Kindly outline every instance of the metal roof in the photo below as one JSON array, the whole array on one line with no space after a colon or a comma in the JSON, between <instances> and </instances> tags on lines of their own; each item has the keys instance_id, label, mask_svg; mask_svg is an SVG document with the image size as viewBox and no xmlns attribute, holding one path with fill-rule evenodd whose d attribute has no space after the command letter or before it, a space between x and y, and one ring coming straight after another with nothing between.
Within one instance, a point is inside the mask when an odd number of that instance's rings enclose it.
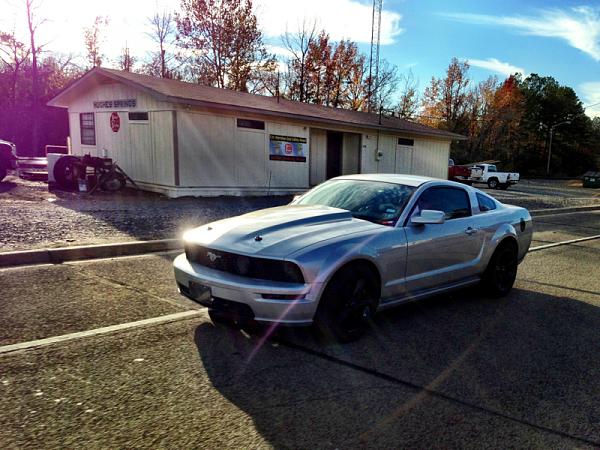
<instances>
[{"instance_id":1,"label":"metal roof","mask_svg":"<svg viewBox=\"0 0 600 450\"><path fill-rule=\"evenodd\" d=\"M160 78L118 70L101 68L94 68L70 85L48 102L48 106L68 107L70 94L94 79L106 79L124 83L142 90L158 100L162 101L231 110L243 111L329 124L384 130L404 134L432 137L447 140L464 140L464 136L395 117L380 117L376 114L323 106L288 100L281 98L246 93L180 81Z\"/></svg>"}]
</instances>

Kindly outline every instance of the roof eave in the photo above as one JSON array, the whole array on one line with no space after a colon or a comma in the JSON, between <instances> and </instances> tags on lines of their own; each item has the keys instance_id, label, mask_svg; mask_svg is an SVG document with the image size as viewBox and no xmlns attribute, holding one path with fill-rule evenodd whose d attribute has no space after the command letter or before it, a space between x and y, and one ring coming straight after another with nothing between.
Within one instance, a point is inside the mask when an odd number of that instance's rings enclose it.
<instances>
[{"instance_id":1,"label":"roof eave","mask_svg":"<svg viewBox=\"0 0 600 450\"><path fill-rule=\"evenodd\" d=\"M197 100L172 96L169 96L164 99L169 102L229 111L241 111L245 112L265 115L273 117L283 117L333 125L339 125L357 127L367 129L392 132L393 133L401 133L434 138L438 138L444 140L466 140L466 137L455 133L444 132L444 134L430 133L425 131L415 130L406 130L399 128L387 127L383 125L376 125L365 123L358 124L353 122L322 118L303 114L296 114L235 105L228 105L220 103Z\"/></svg>"},{"instance_id":2,"label":"roof eave","mask_svg":"<svg viewBox=\"0 0 600 450\"><path fill-rule=\"evenodd\" d=\"M106 71L101 68L94 68L66 87L46 104L49 106L67 108L68 104L61 101L68 93L92 77L98 75L106 77L125 84L131 87L141 90L159 101L177 103L231 111L242 111L261 114L273 117L285 117L295 119L306 120L319 123L357 127L367 129L383 131L435 138L445 140L466 140L466 137L458 134L448 132L440 133L434 133L418 130L404 130L400 128L389 127L365 123L358 124L354 122L344 121L332 119L326 119L309 115L272 111L264 109L218 103L166 95L144 85L120 76L112 72Z\"/></svg>"}]
</instances>

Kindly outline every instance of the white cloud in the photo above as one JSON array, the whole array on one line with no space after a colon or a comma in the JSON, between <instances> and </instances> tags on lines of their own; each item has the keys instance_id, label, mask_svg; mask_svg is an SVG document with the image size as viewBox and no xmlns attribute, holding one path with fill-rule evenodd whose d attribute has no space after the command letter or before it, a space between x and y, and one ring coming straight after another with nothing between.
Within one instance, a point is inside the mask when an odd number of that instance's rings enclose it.
<instances>
[{"instance_id":1,"label":"white cloud","mask_svg":"<svg viewBox=\"0 0 600 450\"><path fill-rule=\"evenodd\" d=\"M513 28L524 34L529 35L558 38L567 41L569 45L584 52L597 61L600 61L600 8L596 7L581 6L565 10L557 9L541 10L537 16L497 16L480 14L458 13L443 13L442 16L462 22L486 25L498 25Z\"/></svg>"},{"instance_id":2,"label":"white cloud","mask_svg":"<svg viewBox=\"0 0 600 450\"><path fill-rule=\"evenodd\" d=\"M586 109L587 114L592 117L600 116L600 81L590 82L583 83L578 87L585 105L594 105Z\"/></svg>"},{"instance_id":3,"label":"white cloud","mask_svg":"<svg viewBox=\"0 0 600 450\"><path fill-rule=\"evenodd\" d=\"M511 64L506 62L502 62L495 58L489 58L485 60L479 59L468 59L468 63L472 66L477 67L491 71L508 77L509 76L515 73L520 73L526 76L525 70L523 68L515 66Z\"/></svg>"},{"instance_id":4,"label":"white cloud","mask_svg":"<svg viewBox=\"0 0 600 450\"><path fill-rule=\"evenodd\" d=\"M325 29L333 40L348 38L360 43L370 43L371 31L372 3L353 0L307 0L290 2L281 0L256 0L254 4L259 23L267 37L276 38L283 35L286 31L293 32L302 26L303 20L307 23L316 23L317 30ZM381 45L388 45L394 43L396 37L403 31L400 25L402 15L385 9L382 13L381 34Z\"/></svg>"}]
</instances>

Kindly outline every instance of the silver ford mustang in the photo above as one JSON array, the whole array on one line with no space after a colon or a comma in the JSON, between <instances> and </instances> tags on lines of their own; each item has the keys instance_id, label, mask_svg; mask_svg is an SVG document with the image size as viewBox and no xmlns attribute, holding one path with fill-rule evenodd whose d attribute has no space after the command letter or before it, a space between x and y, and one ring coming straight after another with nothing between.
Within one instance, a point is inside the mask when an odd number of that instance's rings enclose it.
<instances>
[{"instance_id":1,"label":"silver ford mustang","mask_svg":"<svg viewBox=\"0 0 600 450\"><path fill-rule=\"evenodd\" d=\"M481 282L488 295L502 296L509 292L516 278L517 266L526 255L532 238L532 221L527 209L503 204L477 189L454 182L416 176L388 174L337 176L295 199L290 205L266 209L204 225L184 234L185 252L174 260L175 277L181 294L207 307L213 321L239 325L248 321L298 325L316 325L342 342L356 339L364 333L371 318L378 311L407 302Z\"/></svg>"}]
</instances>

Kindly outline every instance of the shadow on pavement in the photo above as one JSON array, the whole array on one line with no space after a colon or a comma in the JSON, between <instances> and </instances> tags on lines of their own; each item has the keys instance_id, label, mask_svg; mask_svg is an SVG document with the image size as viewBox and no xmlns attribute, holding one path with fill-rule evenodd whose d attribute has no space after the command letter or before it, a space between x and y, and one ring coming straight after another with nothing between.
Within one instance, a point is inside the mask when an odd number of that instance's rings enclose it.
<instances>
[{"instance_id":1,"label":"shadow on pavement","mask_svg":"<svg viewBox=\"0 0 600 450\"><path fill-rule=\"evenodd\" d=\"M275 448L292 447L310 448L367 446L396 448L409 446L428 447L484 446L501 447L513 446L600 445L600 385L597 377L600 372L600 308L573 298L559 297L516 288L508 298L496 300L481 298L475 289L404 306L380 315L369 335L358 342L343 346L321 343L310 330L282 330L271 340L204 323L196 329L195 340L200 359L213 385L230 401L251 416L256 428ZM305 354L318 365L278 365L276 355L284 351ZM418 387L427 387L428 394Z\"/></svg>"}]
</instances>

